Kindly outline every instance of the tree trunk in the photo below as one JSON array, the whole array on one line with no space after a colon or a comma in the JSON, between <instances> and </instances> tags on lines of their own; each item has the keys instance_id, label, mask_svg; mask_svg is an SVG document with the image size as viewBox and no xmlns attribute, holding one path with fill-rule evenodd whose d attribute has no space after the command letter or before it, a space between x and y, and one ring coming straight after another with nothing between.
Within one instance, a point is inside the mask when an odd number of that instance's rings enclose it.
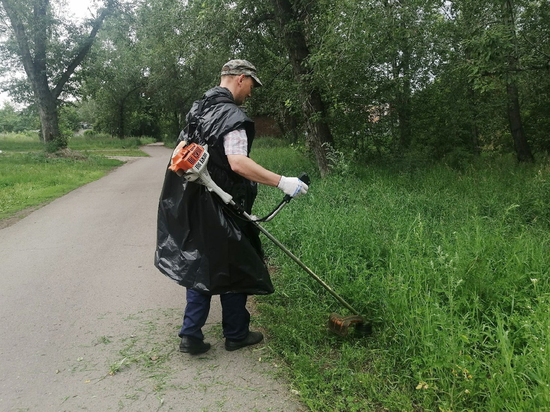
<instances>
[{"instance_id":1,"label":"tree trunk","mask_svg":"<svg viewBox=\"0 0 550 412\"><path fill-rule=\"evenodd\" d=\"M288 135L291 139L291 143L297 143L299 136L297 132L298 126L298 122L295 115L289 112L288 110L282 109L280 114L278 117L278 123L283 135Z\"/></svg>"},{"instance_id":2,"label":"tree trunk","mask_svg":"<svg viewBox=\"0 0 550 412\"><path fill-rule=\"evenodd\" d=\"M317 90L312 90L309 95L306 95L303 103L304 111L306 118L308 133L306 142L313 152L315 156L320 173L322 178L330 172L330 166L327 157L327 150L331 150L334 146L333 138L329 128L326 122L323 118L326 112L320 94Z\"/></svg>"},{"instance_id":3,"label":"tree trunk","mask_svg":"<svg viewBox=\"0 0 550 412\"><path fill-rule=\"evenodd\" d=\"M509 52L508 57L507 94L507 109L510 131L512 135L518 162L533 162L534 158L524 131L522 123L518 88L514 78L514 74L519 66L518 58L516 52L517 44L512 0L506 0L504 7L504 19L512 41L512 48Z\"/></svg>"},{"instance_id":4,"label":"tree trunk","mask_svg":"<svg viewBox=\"0 0 550 412\"><path fill-rule=\"evenodd\" d=\"M398 102L399 136L399 147L402 152L410 148L411 142L411 92L410 69L410 47L407 40L405 38L403 42L402 59L398 71L398 79L401 77L400 91L398 93Z\"/></svg>"},{"instance_id":5,"label":"tree trunk","mask_svg":"<svg viewBox=\"0 0 550 412\"><path fill-rule=\"evenodd\" d=\"M399 92L397 108L398 112L399 128L399 147L400 151L406 151L411 146L411 119L410 96L410 85L408 80L404 79L403 82L403 90Z\"/></svg>"},{"instance_id":6,"label":"tree trunk","mask_svg":"<svg viewBox=\"0 0 550 412\"><path fill-rule=\"evenodd\" d=\"M299 20L294 11L290 0L271 0L275 11L279 28L283 36L284 42L288 51L294 74L300 85L303 93L302 104L308 130L307 141L315 156L320 173L322 178L330 172L330 168L326 150L334 145L333 137L326 121L326 110L318 88L310 85L306 79L306 75L310 74L306 67L309 51L302 28L303 22Z\"/></svg>"},{"instance_id":7,"label":"tree trunk","mask_svg":"<svg viewBox=\"0 0 550 412\"><path fill-rule=\"evenodd\" d=\"M42 138L45 143L54 141L59 139L60 135L57 107L57 102L52 98L51 94L48 94L39 99L38 109L41 126Z\"/></svg>"},{"instance_id":8,"label":"tree trunk","mask_svg":"<svg viewBox=\"0 0 550 412\"><path fill-rule=\"evenodd\" d=\"M479 129L478 125L479 121L479 111L476 92L474 85L474 81L471 79L466 82L467 94L469 101L467 101L469 110L468 112L470 127L470 143L472 151L476 157L481 154L481 150L479 138ZM468 32L472 32L474 29L471 24L475 22L474 16L476 15L468 9L463 12L467 23ZM472 51L470 46L465 45L465 61L472 61Z\"/></svg>"},{"instance_id":9,"label":"tree trunk","mask_svg":"<svg viewBox=\"0 0 550 412\"><path fill-rule=\"evenodd\" d=\"M119 103L118 108L118 122L116 130L116 134L119 139L124 139L125 135L125 117L124 119L125 103L126 99L124 99Z\"/></svg>"},{"instance_id":10,"label":"tree trunk","mask_svg":"<svg viewBox=\"0 0 550 412\"><path fill-rule=\"evenodd\" d=\"M180 125L179 113L178 110L174 110L172 114L173 114L173 116L171 124L172 124L171 129L170 127L171 132L170 132L173 137L177 139L181 130Z\"/></svg>"},{"instance_id":11,"label":"tree trunk","mask_svg":"<svg viewBox=\"0 0 550 412\"><path fill-rule=\"evenodd\" d=\"M470 102L469 106L470 108L471 138L470 140L473 153L478 157L481 153L481 149L479 145L479 138L478 117L479 117L476 97L475 90L472 83L468 82L468 87Z\"/></svg>"},{"instance_id":12,"label":"tree trunk","mask_svg":"<svg viewBox=\"0 0 550 412\"><path fill-rule=\"evenodd\" d=\"M509 81L507 86L508 104L507 110L510 129L513 139L518 162L533 162L534 158L529 145L528 141L524 132L521 118L518 88L514 81Z\"/></svg>"}]
</instances>

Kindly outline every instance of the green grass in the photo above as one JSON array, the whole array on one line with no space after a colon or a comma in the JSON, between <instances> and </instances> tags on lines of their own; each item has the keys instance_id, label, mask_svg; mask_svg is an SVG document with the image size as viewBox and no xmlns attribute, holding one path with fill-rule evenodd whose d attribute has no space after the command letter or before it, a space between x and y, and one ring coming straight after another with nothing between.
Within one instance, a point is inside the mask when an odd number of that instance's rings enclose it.
<instances>
[{"instance_id":1,"label":"green grass","mask_svg":"<svg viewBox=\"0 0 550 412\"><path fill-rule=\"evenodd\" d=\"M550 253L550 166L520 166L504 161L488 160L459 173L443 166L401 173L396 167L367 167L319 180L314 172L309 194L294 201L265 227L374 324L374 335L366 339L352 335L342 339L328 333L324 327L331 311L347 314L330 295L264 237L263 244L275 268L276 294L258 299L262 315L258 322L270 331L273 350L285 358L293 375L293 384L313 411L550 411L550 370L548 354L550 350L549 281ZM291 148L255 148L253 157L267 167L289 176L314 167ZM260 215L277 200L277 191L262 186L255 213Z\"/></svg>"},{"instance_id":2,"label":"green grass","mask_svg":"<svg viewBox=\"0 0 550 412\"><path fill-rule=\"evenodd\" d=\"M147 156L144 152L139 149L140 146L154 142L154 139L150 138L133 138L119 139L101 135L97 136L92 134L72 138L69 143L69 149L81 151L85 153L98 154L105 156L135 156L133 157Z\"/></svg>"},{"instance_id":3,"label":"green grass","mask_svg":"<svg viewBox=\"0 0 550 412\"><path fill-rule=\"evenodd\" d=\"M5 153L6 152L22 152L37 151L44 150L44 144L40 142L39 138L37 133L31 132L25 133L18 133L0 134L0 150Z\"/></svg>"},{"instance_id":4,"label":"green grass","mask_svg":"<svg viewBox=\"0 0 550 412\"><path fill-rule=\"evenodd\" d=\"M143 151L139 150L140 146L154 142L154 139L143 137L139 138L133 137L132 138L120 139L101 134L88 134L84 135L74 136L69 140L69 149L79 151L88 154L97 154L105 156L133 156L140 157L147 156ZM44 151L45 147L44 143L40 141L38 134L34 132L21 133L0 134L0 150L4 152L35 152Z\"/></svg>"},{"instance_id":5,"label":"green grass","mask_svg":"<svg viewBox=\"0 0 550 412\"><path fill-rule=\"evenodd\" d=\"M59 197L85 184L98 179L115 167L123 163L119 161L97 156L89 157L84 160L77 160L66 158L48 158L43 152L22 154L0 155L0 219L9 217L26 208L39 205Z\"/></svg>"},{"instance_id":6,"label":"green grass","mask_svg":"<svg viewBox=\"0 0 550 412\"><path fill-rule=\"evenodd\" d=\"M0 219L8 218L27 208L36 206L59 197L85 184L98 179L123 162L107 158L106 156L147 156L138 148L144 144L151 143L152 139L139 139L135 138L123 140L97 136L75 137L69 143L70 152L68 156L63 157L46 154L44 144L39 141L37 134L8 134L0 136L0 203Z\"/></svg>"}]
</instances>

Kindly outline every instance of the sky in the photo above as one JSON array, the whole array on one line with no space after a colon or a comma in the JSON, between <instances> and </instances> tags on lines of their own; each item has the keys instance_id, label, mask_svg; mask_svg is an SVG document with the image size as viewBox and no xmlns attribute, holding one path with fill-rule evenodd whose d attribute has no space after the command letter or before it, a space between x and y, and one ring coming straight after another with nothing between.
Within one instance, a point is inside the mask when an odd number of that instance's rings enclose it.
<instances>
[{"instance_id":1,"label":"sky","mask_svg":"<svg viewBox=\"0 0 550 412\"><path fill-rule=\"evenodd\" d=\"M88 8L91 8L91 10L95 11L95 7L90 7L92 2L90 1L92 0L67 0L69 9L71 13L76 15L77 17L81 18L89 16Z\"/></svg>"}]
</instances>

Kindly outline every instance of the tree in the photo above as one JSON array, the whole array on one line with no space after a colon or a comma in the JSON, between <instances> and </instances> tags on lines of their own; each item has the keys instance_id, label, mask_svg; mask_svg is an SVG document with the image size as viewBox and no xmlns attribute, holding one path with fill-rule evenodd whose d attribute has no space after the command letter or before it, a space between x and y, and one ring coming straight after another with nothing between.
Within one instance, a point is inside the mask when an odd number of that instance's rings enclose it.
<instances>
[{"instance_id":1,"label":"tree","mask_svg":"<svg viewBox=\"0 0 550 412\"><path fill-rule=\"evenodd\" d=\"M131 11L115 13L104 26L101 34L99 34L89 60L83 64L84 77L82 92L85 99L95 99L98 108L95 128L100 131L106 132L122 139L126 137L136 129L135 114L144 112L143 98L147 83L146 66L143 60L143 48L136 35L137 25L135 14Z\"/></svg>"},{"instance_id":2,"label":"tree","mask_svg":"<svg viewBox=\"0 0 550 412\"><path fill-rule=\"evenodd\" d=\"M441 1L406 0L341 0L337 2L323 2L320 17L315 21L317 28L310 37L314 39L310 61L315 69L315 83L322 84L325 101L330 101L331 124L337 144L345 142L361 156L369 152L386 153L390 151L407 152L415 142L412 113L413 109L413 95L431 82L439 60L436 55L440 46L440 37L435 32L437 26Z\"/></svg>"},{"instance_id":3,"label":"tree","mask_svg":"<svg viewBox=\"0 0 550 412\"><path fill-rule=\"evenodd\" d=\"M84 35L82 28L64 24L56 17L49 0L0 0L5 14L8 19L16 45L16 52L19 57L31 86L40 117L42 138L46 142L57 141L61 147L68 143L61 138L58 115L59 98L67 85L71 77L89 52L94 40L104 21L115 6L115 0L106 0L105 7L99 10L96 18L86 24L90 26L90 31ZM80 34L76 37L72 36L75 32Z\"/></svg>"},{"instance_id":4,"label":"tree","mask_svg":"<svg viewBox=\"0 0 550 412\"><path fill-rule=\"evenodd\" d=\"M519 39L525 44L526 53L523 57L525 67L533 69L524 71L520 85L525 83L527 87L521 87L522 112L525 129L534 150L550 152L550 116L546 115L550 104L550 79L548 75L550 68L550 1L530 2L527 7L522 6L521 20L517 22L522 29Z\"/></svg>"},{"instance_id":5,"label":"tree","mask_svg":"<svg viewBox=\"0 0 550 412\"><path fill-rule=\"evenodd\" d=\"M519 57L517 54L517 41L514 3L510 0L505 0L503 8L503 24L506 31L510 47L507 53L506 60L507 65L506 86L508 101L507 110L511 133L513 139L518 161L523 162L533 162L534 158L523 127L520 107L519 92L515 74L519 67Z\"/></svg>"},{"instance_id":6,"label":"tree","mask_svg":"<svg viewBox=\"0 0 550 412\"><path fill-rule=\"evenodd\" d=\"M167 126L164 135L172 139L176 139L180 131L185 125L185 117L193 102L201 97L203 93L219 81L220 67L232 56L231 49L233 42L238 42L238 36L228 33L233 29L230 23L234 11L222 0L210 0L206 2L190 2L184 4L170 0L150 0L139 9L137 15L138 20L137 37L141 44L144 64L148 72L146 93L153 109Z\"/></svg>"},{"instance_id":7,"label":"tree","mask_svg":"<svg viewBox=\"0 0 550 412\"><path fill-rule=\"evenodd\" d=\"M320 89L315 85L311 83L312 69L307 65L310 57L310 50L306 40L304 25L309 13L315 2L307 2L287 0L272 0L276 20L290 59L294 74L301 88L303 98L302 102L304 115L308 125L308 142L314 153L321 176L328 174L330 169L326 151L327 145L334 146L334 140L330 129L327 123L327 112Z\"/></svg>"},{"instance_id":8,"label":"tree","mask_svg":"<svg viewBox=\"0 0 550 412\"><path fill-rule=\"evenodd\" d=\"M19 121L19 115L11 104L5 103L2 109L0 109L0 132L6 132L10 133L11 132L18 131L17 128Z\"/></svg>"},{"instance_id":9,"label":"tree","mask_svg":"<svg viewBox=\"0 0 550 412\"><path fill-rule=\"evenodd\" d=\"M548 69L548 55L544 65L538 67L530 60L532 53L533 46L525 43L525 39L534 34L528 32L529 26L521 23L522 15L527 14L540 7L534 2L530 2L506 0L485 0L481 1L467 0L456 1L459 19L469 22L464 25L473 31L463 33L464 41L470 57L467 62L476 86L483 93L497 93L501 90L505 90L505 98L501 98L508 120L508 129L512 138L518 162L532 162L534 158L523 124L520 97L521 78L527 71L544 69ZM472 14L476 20L475 25L469 21Z\"/></svg>"}]
</instances>

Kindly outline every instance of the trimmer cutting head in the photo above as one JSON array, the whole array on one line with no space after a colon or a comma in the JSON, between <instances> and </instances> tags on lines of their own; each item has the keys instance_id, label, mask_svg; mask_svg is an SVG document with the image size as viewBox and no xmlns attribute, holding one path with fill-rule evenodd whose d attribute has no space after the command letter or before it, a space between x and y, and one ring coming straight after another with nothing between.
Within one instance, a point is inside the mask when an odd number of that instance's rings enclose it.
<instances>
[{"instance_id":1,"label":"trimmer cutting head","mask_svg":"<svg viewBox=\"0 0 550 412\"><path fill-rule=\"evenodd\" d=\"M348 335L351 325L355 326L355 333L358 333L364 336L369 336L372 332L372 324L365 324L363 317L358 315L354 315L343 317L336 313L332 313L329 317L328 325L328 329L332 332L338 335L343 336Z\"/></svg>"}]
</instances>

